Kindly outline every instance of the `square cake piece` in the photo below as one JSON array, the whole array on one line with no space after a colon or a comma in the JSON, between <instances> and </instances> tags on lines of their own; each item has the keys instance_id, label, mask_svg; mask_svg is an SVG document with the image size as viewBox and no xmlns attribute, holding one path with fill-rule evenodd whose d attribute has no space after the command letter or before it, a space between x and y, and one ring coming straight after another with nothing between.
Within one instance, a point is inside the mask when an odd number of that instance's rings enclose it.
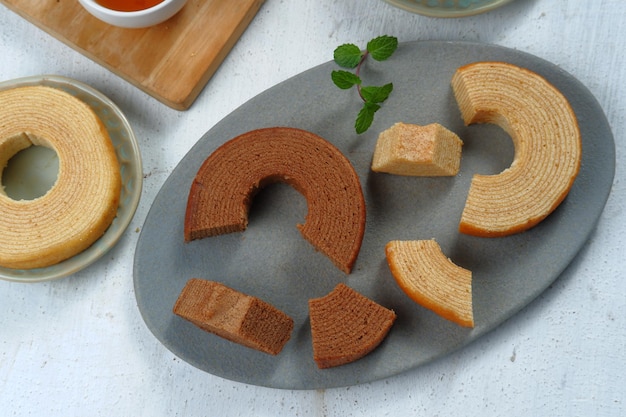
<instances>
[{"instance_id":1,"label":"square cake piece","mask_svg":"<svg viewBox=\"0 0 626 417\"><path fill-rule=\"evenodd\" d=\"M461 150L463 143L457 135L439 124L435 123L423 126L398 122L380 134L375 149L371 169L376 172L381 172L398 175L413 176L454 176L459 172L461 155Z\"/></svg>"},{"instance_id":2,"label":"square cake piece","mask_svg":"<svg viewBox=\"0 0 626 417\"><path fill-rule=\"evenodd\" d=\"M268 303L255 297L247 295L232 289L218 282L193 278L186 283L174 306L173 313L193 323L202 329L234 342L269 354L276 355L280 352L290 338L294 323L292 318Z\"/></svg>"}]
</instances>

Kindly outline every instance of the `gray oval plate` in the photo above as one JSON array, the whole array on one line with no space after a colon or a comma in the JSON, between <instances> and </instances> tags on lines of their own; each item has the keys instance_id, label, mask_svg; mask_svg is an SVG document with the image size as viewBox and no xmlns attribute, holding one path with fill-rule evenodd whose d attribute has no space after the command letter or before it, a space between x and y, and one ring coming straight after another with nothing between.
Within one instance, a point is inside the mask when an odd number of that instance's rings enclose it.
<instances>
[{"instance_id":1,"label":"gray oval plate","mask_svg":"<svg viewBox=\"0 0 626 417\"><path fill-rule=\"evenodd\" d=\"M429 362L466 345L511 317L545 290L571 262L593 231L608 197L614 174L615 152L612 134L604 113L590 92L577 80L549 62L518 51L482 44L450 42L418 42L402 44L388 62L369 62L362 75L368 85L394 82L395 90L376 115L372 128L360 137L354 133L353 124L360 105L355 91L339 91L329 79L335 63L325 63L279 84L244 104L204 135L178 165L157 196L142 229L135 256L134 280L138 306L148 327L164 345L183 360L214 375L246 383L276 388L311 389L352 385L388 377ZM580 121L583 144L582 169L568 197L547 219L528 232L505 238L489 239L460 235L456 229L473 173L498 173L513 161L512 140L494 125L464 126L449 84L454 71L461 65L482 60L507 61L542 74L568 97ZM366 234L354 270L348 277L301 237L295 226L306 215L306 200L286 184L272 186L256 196L251 209L249 228L245 232L183 243L183 223L189 187L201 163L217 146L246 131L267 126L289 126L307 129L327 139L345 152L360 176L368 208ZM263 354L216 337L171 314L173 304L188 279L194 277L216 280L270 302L293 317L296 325L291 339L278 357ZM396 312L399 317L384 343L359 362L321 371L313 363L307 299L326 295L341 281ZM452 261L473 271L474 329L462 328L413 303L397 286L385 262L384 245L391 239L426 239L435 238ZM446 178L415 178L373 173L369 168L378 133L398 121L421 124L438 122L457 133L465 141L460 175Z\"/></svg>"}]
</instances>

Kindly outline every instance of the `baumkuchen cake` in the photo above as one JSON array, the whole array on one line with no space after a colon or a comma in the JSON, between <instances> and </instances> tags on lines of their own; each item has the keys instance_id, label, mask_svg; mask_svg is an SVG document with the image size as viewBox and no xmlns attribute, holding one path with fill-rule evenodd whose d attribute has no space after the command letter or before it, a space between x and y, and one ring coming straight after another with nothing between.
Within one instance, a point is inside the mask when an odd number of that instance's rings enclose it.
<instances>
[{"instance_id":1,"label":"baumkuchen cake","mask_svg":"<svg viewBox=\"0 0 626 417\"><path fill-rule=\"evenodd\" d=\"M121 185L121 174L114 148L105 127L90 107L77 98L61 90L42 86L14 88L0 92L0 170L4 169L11 158L22 150L34 145L48 147L56 152L59 162L57 180L51 189L43 196L30 200L13 200L0 186L0 265L10 268L27 269L50 266L80 253L102 236L117 214Z\"/></svg>"},{"instance_id":2,"label":"baumkuchen cake","mask_svg":"<svg viewBox=\"0 0 626 417\"><path fill-rule=\"evenodd\" d=\"M269 183L278 182L288 183L301 193L307 201L308 209L304 224L297 225L301 234L316 248L332 260L334 264L346 273L350 273L361 246L365 225L365 203L359 179L350 162L336 147L315 134L295 128L276 127L256 130L245 133L227 142L214 151L202 164L191 186L187 206L184 229L184 236L186 241L227 233L245 230L248 222L248 211L255 192Z\"/></svg>"},{"instance_id":3,"label":"baumkuchen cake","mask_svg":"<svg viewBox=\"0 0 626 417\"><path fill-rule=\"evenodd\" d=\"M504 129L512 138L516 151L511 167L496 175L477 175L473 177L459 226L460 232L480 236L503 236L526 230L540 222L554 210L567 195L579 171L581 160L581 138L576 117L567 99L545 79L536 73L510 64L498 62L479 62L460 67L452 78L452 86L465 124L480 123L493 123Z\"/></svg>"},{"instance_id":4,"label":"baumkuchen cake","mask_svg":"<svg viewBox=\"0 0 626 417\"><path fill-rule=\"evenodd\" d=\"M386 246L386 256L391 271L397 283L412 300L445 318L465 327L474 327L472 303L472 275L470 271L456 265L444 255L438 243L434 240L417 240L415 241L391 241Z\"/></svg>"},{"instance_id":5,"label":"baumkuchen cake","mask_svg":"<svg viewBox=\"0 0 626 417\"><path fill-rule=\"evenodd\" d=\"M273 355L278 354L290 338L294 323L292 319L280 310L259 298L247 295L214 281L193 278L188 281L179 296L173 308L174 313L201 328L233 342Z\"/></svg>"},{"instance_id":6,"label":"baumkuchen cake","mask_svg":"<svg viewBox=\"0 0 626 417\"><path fill-rule=\"evenodd\" d=\"M379 134L377 141L371 167L373 171L398 175L415 176L454 176L459 172L462 146L463 142L456 134L437 123L432 123L424 126L399 122Z\"/></svg>"},{"instance_id":7,"label":"baumkuchen cake","mask_svg":"<svg viewBox=\"0 0 626 417\"><path fill-rule=\"evenodd\" d=\"M314 359L319 369L328 368L346 364L358 360L372 351L384 340L396 319L396 314L392 311L371 300L344 284L339 284L329 293L323 297L309 300L309 309Z\"/></svg>"}]
</instances>

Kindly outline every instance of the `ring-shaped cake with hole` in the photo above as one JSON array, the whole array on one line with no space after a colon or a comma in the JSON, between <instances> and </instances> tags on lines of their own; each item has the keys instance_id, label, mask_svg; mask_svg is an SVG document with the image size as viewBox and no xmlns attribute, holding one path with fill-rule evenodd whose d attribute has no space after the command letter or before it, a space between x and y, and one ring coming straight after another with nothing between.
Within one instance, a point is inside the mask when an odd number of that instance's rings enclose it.
<instances>
[{"instance_id":1,"label":"ring-shaped cake with hole","mask_svg":"<svg viewBox=\"0 0 626 417\"><path fill-rule=\"evenodd\" d=\"M103 123L89 106L79 99L59 89L42 86L24 86L0 92L0 170L4 170L9 160L19 152L33 145L47 147L55 151L59 161L57 180L49 191L42 196L31 200L14 200L0 187L0 266L17 269L30 269L51 266L69 258L85 250L104 234L116 216L119 203L121 186L121 173L113 145Z\"/></svg>"}]
</instances>

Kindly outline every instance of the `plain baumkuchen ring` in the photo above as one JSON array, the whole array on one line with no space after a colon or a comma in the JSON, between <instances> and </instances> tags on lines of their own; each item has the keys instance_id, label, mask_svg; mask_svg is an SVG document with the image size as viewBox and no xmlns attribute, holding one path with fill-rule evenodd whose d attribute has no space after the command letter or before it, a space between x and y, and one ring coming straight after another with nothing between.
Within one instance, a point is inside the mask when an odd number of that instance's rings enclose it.
<instances>
[{"instance_id":1,"label":"plain baumkuchen ring","mask_svg":"<svg viewBox=\"0 0 626 417\"><path fill-rule=\"evenodd\" d=\"M0 170L4 169L11 157L20 151L33 145L49 147L56 152L59 162L57 181L45 195L32 200L13 200L0 187L0 265L8 268L29 269L49 266L58 263L83 251L104 234L116 215L120 196L121 180L119 165L114 149L105 127L90 107L70 94L57 89L41 86L29 86L0 91Z\"/></svg>"},{"instance_id":2,"label":"plain baumkuchen ring","mask_svg":"<svg viewBox=\"0 0 626 417\"><path fill-rule=\"evenodd\" d=\"M537 224L552 212L567 195L579 171L582 151L581 137L576 117L567 99L552 85L538 74L511 64L498 62L479 62L460 67L452 78L452 86L465 123L494 123L504 129L512 138L515 149L515 157L510 167L498 175L474 175L459 226L461 232L481 236L503 236L523 231Z\"/></svg>"},{"instance_id":3,"label":"plain baumkuchen ring","mask_svg":"<svg viewBox=\"0 0 626 417\"><path fill-rule=\"evenodd\" d=\"M185 241L244 230L247 226L250 203L256 191L269 183L278 182L288 183L301 193L307 201L308 209L304 224L297 225L304 238L333 261L335 265L349 274L360 249L365 227L365 203L359 179L350 162L336 147L317 135L300 129L284 127L276 127L255 130L241 135L223 144L206 159L200 168L192 184L188 200L184 229Z\"/></svg>"}]
</instances>

